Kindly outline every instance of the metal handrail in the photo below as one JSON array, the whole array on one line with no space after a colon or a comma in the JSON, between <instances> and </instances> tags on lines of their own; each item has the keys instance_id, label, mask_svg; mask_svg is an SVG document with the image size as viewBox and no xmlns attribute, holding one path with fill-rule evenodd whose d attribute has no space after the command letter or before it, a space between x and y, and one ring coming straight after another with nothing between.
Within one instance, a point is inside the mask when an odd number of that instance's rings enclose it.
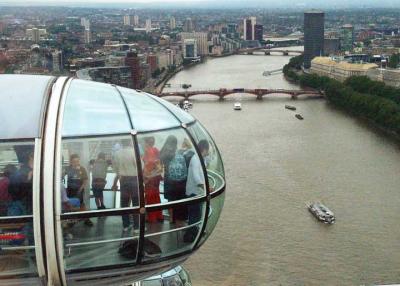
<instances>
[{"instance_id":1,"label":"metal handrail","mask_svg":"<svg viewBox=\"0 0 400 286\"><path fill-rule=\"evenodd\" d=\"M135 239L139 239L139 236L131 236L129 237L120 238L112 239L95 241L83 242L71 243L64 245L67 247L71 247L86 246L90 245L103 244L115 242L120 242ZM170 230L153 233L145 235L145 237L150 237L171 233L176 232L190 228L197 225L201 224L201 221L200 221L193 224L185 226L178 228L170 229Z\"/></svg>"}]
</instances>

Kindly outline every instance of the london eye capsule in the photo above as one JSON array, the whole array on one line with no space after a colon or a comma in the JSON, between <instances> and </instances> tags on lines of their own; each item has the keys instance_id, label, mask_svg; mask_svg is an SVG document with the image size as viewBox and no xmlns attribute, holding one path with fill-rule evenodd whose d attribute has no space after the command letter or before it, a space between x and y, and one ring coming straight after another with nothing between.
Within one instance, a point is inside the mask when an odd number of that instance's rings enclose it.
<instances>
[{"instance_id":1,"label":"london eye capsule","mask_svg":"<svg viewBox=\"0 0 400 286\"><path fill-rule=\"evenodd\" d=\"M225 180L223 165L217 148L209 134L195 118L174 105L147 93L117 86L65 77L22 75L0 75L0 86L0 285L124 285L173 268L180 264L204 243L216 225L224 202Z\"/></svg>"}]
</instances>

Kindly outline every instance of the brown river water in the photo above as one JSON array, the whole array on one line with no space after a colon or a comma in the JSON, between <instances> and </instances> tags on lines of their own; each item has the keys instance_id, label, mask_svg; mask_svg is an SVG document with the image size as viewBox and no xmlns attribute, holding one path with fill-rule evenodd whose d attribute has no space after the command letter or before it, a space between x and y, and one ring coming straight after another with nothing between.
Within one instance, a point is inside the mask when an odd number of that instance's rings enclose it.
<instances>
[{"instance_id":1,"label":"brown river water","mask_svg":"<svg viewBox=\"0 0 400 286\"><path fill-rule=\"evenodd\" d=\"M183 265L190 273L194 286L203 285L364 285L400 283L400 145L359 120L331 106L326 100L301 98L295 101L284 95L270 95L258 102L254 96L235 94L222 101L210 95L199 95L192 98L194 106L190 112L202 122L213 136L220 149L225 164L227 185L225 205L219 223L208 241ZM180 84L192 84L191 89L244 88L300 88L287 82L280 73L267 77L262 75L263 71L276 69L287 63L290 56L238 55L224 58L210 59L204 63L179 73L168 82L172 85L164 91L180 90ZM325 225L317 221L306 209L306 202L321 201L334 211L336 218L335 225ZM301 121L294 117L295 112L284 109L285 104L295 105L305 119ZM242 111L233 111L233 104L236 100L242 103Z\"/></svg>"}]
</instances>

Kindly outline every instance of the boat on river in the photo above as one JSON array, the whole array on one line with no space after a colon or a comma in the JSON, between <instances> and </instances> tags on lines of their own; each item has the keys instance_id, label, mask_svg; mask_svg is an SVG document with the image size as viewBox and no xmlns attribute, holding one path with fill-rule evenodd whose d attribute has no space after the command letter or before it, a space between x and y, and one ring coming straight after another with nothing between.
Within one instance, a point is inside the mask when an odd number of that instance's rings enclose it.
<instances>
[{"instance_id":1,"label":"boat on river","mask_svg":"<svg viewBox=\"0 0 400 286\"><path fill-rule=\"evenodd\" d=\"M296 107L294 106L289 105L285 105L285 108L291 110L296 110Z\"/></svg>"},{"instance_id":2,"label":"boat on river","mask_svg":"<svg viewBox=\"0 0 400 286\"><path fill-rule=\"evenodd\" d=\"M235 104L234 102L234 110L241 110L242 109L241 104L240 102L236 102Z\"/></svg>"},{"instance_id":3,"label":"boat on river","mask_svg":"<svg viewBox=\"0 0 400 286\"><path fill-rule=\"evenodd\" d=\"M193 104L187 100L183 100L185 101L181 101L177 104L175 105L177 106L184 110L184 111L188 112L190 108L191 109L193 108Z\"/></svg>"},{"instance_id":4,"label":"boat on river","mask_svg":"<svg viewBox=\"0 0 400 286\"><path fill-rule=\"evenodd\" d=\"M317 203L311 203L307 205L308 210L319 220L324 223L331 224L333 224L335 221L335 217L333 212L327 207L321 203L319 202L315 202Z\"/></svg>"},{"instance_id":5,"label":"boat on river","mask_svg":"<svg viewBox=\"0 0 400 286\"><path fill-rule=\"evenodd\" d=\"M296 113L295 117L300 120L301 120L305 119L301 116L303 115L297 114Z\"/></svg>"}]
</instances>

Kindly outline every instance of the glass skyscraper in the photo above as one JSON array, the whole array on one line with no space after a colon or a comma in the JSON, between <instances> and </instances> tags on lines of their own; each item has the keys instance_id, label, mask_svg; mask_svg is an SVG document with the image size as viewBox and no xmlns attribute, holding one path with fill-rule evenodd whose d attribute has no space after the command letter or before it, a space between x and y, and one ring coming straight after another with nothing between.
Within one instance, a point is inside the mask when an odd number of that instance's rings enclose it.
<instances>
[{"instance_id":1,"label":"glass skyscraper","mask_svg":"<svg viewBox=\"0 0 400 286\"><path fill-rule=\"evenodd\" d=\"M310 68L312 59L317 56L323 55L324 43L324 12L312 10L313 11L308 11L304 13L304 68Z\"/></svg>"}]
</instances>

